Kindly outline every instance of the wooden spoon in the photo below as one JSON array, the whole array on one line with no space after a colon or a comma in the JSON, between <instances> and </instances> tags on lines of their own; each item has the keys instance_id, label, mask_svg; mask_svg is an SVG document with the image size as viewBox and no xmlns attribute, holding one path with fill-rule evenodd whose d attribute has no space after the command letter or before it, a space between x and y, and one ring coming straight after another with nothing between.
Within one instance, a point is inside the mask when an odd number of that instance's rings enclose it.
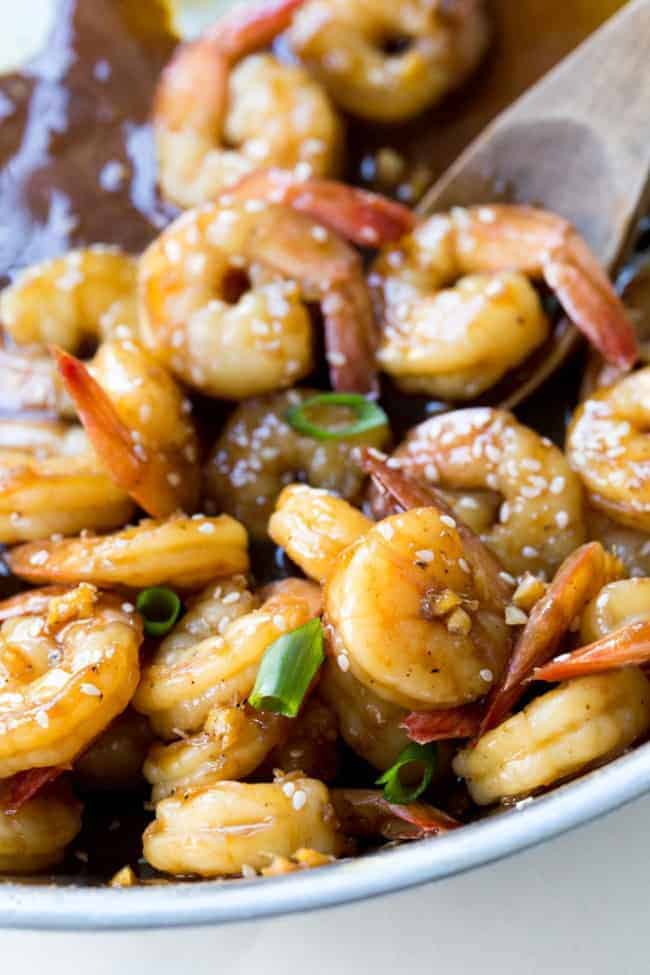
<instances>
[{"instance_id":1,"label":"wooden spoon","mask_svg":"<svg viewBox=\"0 0 650 975\"><path fill-rule=\"evenodd\" d=\"M576 226L606 268L613 272L629 244L639 215L648 200L650 161L650 0L633 0L499 116L478 136L424 197L419 208L421 214L496 201L533 204L560 214ZM575 329L564 328L527 376L520 379L516 389L494 391L501 405L511 407L525 397L557 367L577 341Z\"/></svg>"}]
</instances>

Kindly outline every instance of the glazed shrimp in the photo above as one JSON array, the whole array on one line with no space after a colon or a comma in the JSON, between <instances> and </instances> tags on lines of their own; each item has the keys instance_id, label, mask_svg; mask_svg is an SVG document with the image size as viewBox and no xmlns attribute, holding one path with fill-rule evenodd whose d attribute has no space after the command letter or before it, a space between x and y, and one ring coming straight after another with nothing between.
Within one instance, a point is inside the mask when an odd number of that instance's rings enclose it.
<instances>
[{"instance_id":1,"label":"glazed shrimp","mask_svg":"<svg viewBox=\"0 0 650 975\"><path fill-rule=\"evenodd\" d=\"M325 491L300 484L286 486L280 495L268 525L268 532L273 541L284 549L293 561L311 578L321 583L325 582L331 572L336 558L346 547L369 531L373 523L357 509L344 500Z\"/></svg>"},{"instance_id":2,"label":"glazed shrimp","mask_svg":"<svg viewBox=\"0 0 650 975\"><path fill-rule=\"evenodd\" d=\"M325 489L352 501L360 501L365 475L355 460L355 449L361 445L382 447L389 434L388 426L378 427L355 437L336 440L320 441L296 432L285 418L288 409L309 399L317 391L306 389L297 389L269 397L249 400L237 407L229 419L212 450L205 468L204 489L207 496L216 504L217 510L226 512L243 522L255 538L264 538L276 500L284 486L294 481L305 481L317 488ZM346 409L325 404L310 415L314 423L333 429L338 417L342 425L349 421Z\"/></svg>"},{"instance_id":3,"label":"glazed shrimp","mask_svg":"<svg viewBox=\"0 0 650 975\"><path fill-rule=\"evenodd\" d=\"M89 340L96 344L116 334L137 333L136 259L111 246L97 245L88 248L69 252L64 256L48 260L27 268L0 295L0 319L4 328L18 345L58 345L70 352L76 352Z\"/></svg>"},{"instance_id":4,"label":"glazed shrimp","mask_svg":"<svg viewBox=\"0 0 650 975\"><path fill-rule=\"evenodd\" d=\"M335 102L354 115L380 122L394 122L408 119L434 104L464 81L477 65L487 47L489 30L482 0L456 0L452 3L414 1L407 4L390 4L382 0L310 0L297 13L289 33L291 47L313 74L329 91Z\"/></svg>"},{"instance_id":5,"label":"glazed shrimp","mask_svg":"<svg viewBox=\"0 0 650 975\"><path fill-rule=\"evenodd\" d=\"M81 804L71 797L57 796L37 796L24 804L12 815L0 813L0 871L4 874L31 874L51 867L62 859L67 846L81 830Z\"/></svg>"},{"instance_id":6,"label":"glazed shrimp","mask_svg":"<svg viewBox=\"0 0 650 975\"><path fill-rule=\"evenodd\" d=\"M404 708L447 708L470 702L486 694L503 671L510 649L510 638L504 616L509 590L476 540L472 544L466 531L450 516L433 506L412 508L373 525L368 532L341 552L325 585L325 617L330 646L339 666L381 697Z\"/></svg>"},{"instance_id":7,"label":"glazed shrimp","mask_svg":"<svg viewBox=\"0 0 650 975\"><path fill-rule=\"evenodd\" d=\"M572 679L534 700L521 711L481 737L475 745L458 753L453 762L454 772L465 779L472 798L480 805L524 795L607 761L625 749L650 728L650 685L640 669L633 667L615 672Z\"/></svg>"},{"instance_id":8,"label":"glazed shrimp","mask_svg":"<svg viewBox=\"0 0 650 975\"><path fill-rule=\"evenodd\" d=\"M276 165L322 175L333 174L339 167L342 151L342 126L325 92L300 66L281 63L270 53L253 53L268 45L289 23L292 13L303 0L268 0L258 8L228 12L197 40L180 47L163 73L156 95L153 114L162 194L183 208L213 200L223 189L259 166Z\"/></svg>"},{"instance_id":9,"label":"glazed shrimp","mask_svg":"<svg viewBox=\"0 0 650 975\"><path fill-rule=\"evenodd\" d=\"M144 775L152 787L152 801L156 803L177 791L186 791L220 781L245 779L262 763L272 749L288 736L290 720L268 712L257 712L252 709L239 707L216 707L209 712L201 732L168 744L157 743L151 748L144 766Z\"/></svg>"},{"instance_id":10,"label":"glazed shrimp","mask_svg":"<svg viewBox=\"0 0 650 975\"><path fill-rule=\"evenodd\" d=\"M144 857L157 869L173 874L191 874L206 877L238 875L267 867L274 856L290 857L305 847L335 857L342 849L343 843L326 785L314 779L293 776L270 783L250 784L229 781L212 784L179 796L167 798L157 805L155 820L143 834Z\"/></svg>"},{"instance_id":11,"label":"glazed shrimp","mask_svg":"<svg viewBox=\"0 0 650 975\"><path fill-rule=\"evenodd\" d=\"M428 218L398 244L384 248L373 265L370 278L381 322L382 335L378 351L378 363L405 389L453 399L470 399L494 384L545 340L550 328L540 302L528 279L542 279L555 293L568 316L610 363L625 368L633 364L638 352L633 327L620 300L601 266L571 225L554 214L529 207L498 204L456 210Z\"/></svg>"},{"instance_id":12,"label":"glazed shrimp","mask_svg":"<svg viewBox=\"0 0 650 975\"><path fill-rule=\"evenodd\" d=\"M591 505L618 523L650 534L650 492L648 474L650 467L650 438L647 433L650 416L650 367L646 367L620 380L615 385L597 392L577 408L567 433L567 454L569 462L584 483Z\"/></svg>"},{"instance_id":13,"label":"glazed shrimp","mask_svg":"<svg viewBox=\"0 0 650 975\"><path fill-rule=\"evenodd\" d=\"M320 301L324 319L327 356L334 388L365 393L374 389L374 321L358 255L346 243L307 216L285 206L254 200L230 205L211 204L185 214L167 228L141 258L139 285L142 333L146 344L182 381L206 394L235 400L288 387L310 372L313 364L311 322L304 301Z\"/></svg>"},{"instance_id":14,"label":"glazed shrimp","mask_svg":"<svg viewBox=\"0 0 650 975\"><path fill-rule=\"evenodd\" d=\"M0 625L0 777L7 777L27 769L66 765L73 761L128 704L139 680L139 649L143 638L140 618L116 597L101 593L93 586L83 584L62 595L46 596L45 606L40 613L31 612L32 594L25 594L26 610L25 615L14 615L20 596L10 601L10 616ZM0 604L1 619L4 604Z\"/></svg>"},{"instance_id":15,"label":"glazed shrimp","mask_svg":"<svg viewBox=\"0 0 650 975\"><path fill-rule=\"evenodd\" d=\"M426 421L415 428L395 453L393 461L407 474L450 493L446 495L455 513L478 529L482 540L508 572L516 576L528 571L552 574L565 557L584 541L586 532L581 484L559 449L504 411L482 408L450 412ZM374 492L375 514L385 511L385 501Z\"/></svg>"},{"instance_id":16,"label":"glazed shrimp","mask_svg":"<svg viewBox=\"0 0 650 975\"><path fill-rule=\"evenodd\" d=\"M16 418L0 420L0 543L11 544L44 538L56 533L73 534L85 529L105 530L114 528L129 520L134 506L127 494L113 483L93 452L81 428L48 421Z\"/></svg>"},{"instance_id":17,"label":"glazed shrimp","mask_svg":"<svg viewBox=\"0 0 650 975\"><path fill-rule=\"evenodd\" d=\"M580 636L582 644L589 644L630 624L650 620L650 578L636 578L616 580L605 585L600 591L585 607L580 622Z\"/></svg>"},{"instance_id":18,"label":"glazed shrimp","mask_svg":"<svg viewBox=\"0 0 650 975\"><path fill-rule=\"evenodd\" d=\"M195 509L200 491L199 449L195 427L189 414L192 407L172 377L140 343L130 339L106 341L100 347L89 370L78 360L61 350L55 352L61 375L96 452L116 483L126 491L152 516L162 518L180 509L191 512Z\"/></svg>"},{"instance_id":19,"label":"glazed shrimp","mask_svg":"<svg viewBox=\"0 0 650 975\"><path fill-rule=\"evenodd\" d=\"M153 727L161 737L170 738L202 730L209 713L216 706L234 706L245 701L252 690L260 661L267 647L282 634L297 628L319 614L321 606L320 588L304 580L287 579L270 587L268 591L257 598L248 590L244 577L235 577L205 591L168 637L161 642L152 660L146 667L133 703L138 711L149 716Z\"/></svg>"},{"instance_id":20,"label":"glazed shrimp","mask_svg":"<svg viewBox=\"0 0 650 975\"><path fill-rule=\"evenodd\" d=\"M179 516L163 521L146 520L110 535L98 536L87 534L82 537L29 543L15 548L6 556L13 573L33 583L56 583L73 584L89 582L102 586L135 588L164 585L186 589L202 587L209 580L248 570L248 562L246 532L240 524L228 516L208 517L200 515L190 518Z\"/></svg>"}]
</instances>

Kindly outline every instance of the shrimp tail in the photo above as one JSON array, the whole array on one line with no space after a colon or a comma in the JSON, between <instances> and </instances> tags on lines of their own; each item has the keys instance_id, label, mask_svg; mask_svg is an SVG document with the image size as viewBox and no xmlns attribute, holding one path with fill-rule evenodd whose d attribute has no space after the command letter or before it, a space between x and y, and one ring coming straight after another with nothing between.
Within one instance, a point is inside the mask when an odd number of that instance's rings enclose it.
<instances>
[{"instance_id":1,"label":"shrimp tail","mask_svg":"<svg viewBox=\"0 0 650 975\"><path fill-rule=\"evenodd\" d=\"M365 789L332 789L330 796L343 831L349 835L363 837L382 837L388 840L412 840L447 832L460 826L459 822L447 814L425 803L417 802L401 805L389 802L379 790Z\"/></svg>"},{"instance_id":2,"label":"shrimp tail","mask_svg":"<svg viewBox=\"0 0 650 975\"><path fill-rule=\"evenodd\" d=\"M465 705L449 709L426 712L410 712L400 726L405 729L410 740L420 744L426 744L436 741L461 738L472 738L476 736L479 730L483 716L484 708L483 703L476 705Z\"/></svg>"},{"instance_id":3,"label":"shrimp tail","mask_svg":"<svg viewBox=\"0 0 650 975\"><path fill-rule=\"evenodd\" d=\"M535 668L544 664L552 657L565 633L586 602L619 573L620 565L597 541L582 546L570 555L561 566L545 593L533 608L516 644L504 677L492 693L480 731L481 735L500 723L517 702L522 692L524 682Z\"/></svg>"},{"instance_id":4,"label":"shrimp tail","mask_svg":"<svg viewBox=\"0 0 650 975\"><path fill-rule=\"evenodd\" d=\"M639 349L633 324L609 280L582 242L577 240L558 255L553 255L544 265L544 277L549 287L555 291L562 305L572 321L609 363L623 370L631 368L638 359Z\"/></svg>"},{"instance_id":5,"label":"shrimp tail","mask_svg":"<svg viewBox=\"0 0 650 975\"><path fill-rule=\"evenodd\" d=\"M150 515L157 518L167 517L182 506L187 484L179 474L175 477L171 477L167 458L160 452L145 452L133 438L131 431L120 419L111 400L81 361L56 346L51 349L66 388L75 405L82 423L98 455L115 483L126 491Z\"/></svg>"},{"instance_id":6,"label":"shrimp tail","mask_svg":"<svg viewBox=\"0 0 650 975\"><path fill-rule=\"evenodd\" d=\"M280 33L289 27L294 13L303 4L305 0L268 0L261 5L238 7L217 21L205 36L220 53L231 60L235 60L266 46Z\"/></svg>"},{"instance_id":7,"label":"shrimp tail","mask_svg":"<svg viewBox=\"0 0 650 975\"><path fill-rule=\"evenodd\" d=\"M646 664L650 659L650 620L632 623L615 631L588 645L579 648L571 653L555 658L545 665L535 669L525 682L539 681L556 682L628 666Z\"/></svg>"},{"instance_id":8,"label":"shrimp tail","mask_svg":"<svg viewBox=\"0 0 650 975\"><path fill-rule=\"evenodd\" d=\"M228 191L227 197L243 200L256 198L287 205L310 216L358 246L377 247L396 241L412 230L415 225L415 216L410 209L381 195L354 188L334 180L317 179L301 180L289 171L277 169L260 169L246 175Z\"/></svg>"},{"instance_id":9,"label":"shrimp tail","mask_svg":"<svg viewBox=\"0 0 650 975\"><path fill-rule=\"evenodd\" d=\"M8 788L7 800L3 803L3 812L8 815L15 815L25 803L41 792L43 788L58 778L66 769L58 767L45 767L41 768L35 768L16 773L6 784Z\"/></svg>"}]
</instances>

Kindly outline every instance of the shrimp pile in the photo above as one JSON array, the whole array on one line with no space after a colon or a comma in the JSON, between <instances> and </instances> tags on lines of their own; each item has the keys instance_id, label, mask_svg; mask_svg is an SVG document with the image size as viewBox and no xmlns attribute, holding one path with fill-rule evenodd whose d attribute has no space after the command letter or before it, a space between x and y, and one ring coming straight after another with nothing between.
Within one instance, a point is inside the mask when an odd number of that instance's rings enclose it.
<instances>
[{"instance_id":1,"label":"shrimp pile","mask_svg":"<svg viewBox=\"0 0 650 975\"><path fill-rule=\"evenodd\" d=\"M78 860L95 876L90 825L109 808L125 809L107 828L128 831L128 860L114 865L113 887L132 886L148 876L251 879L323 867L375 845L438 836L615 760L650 735L650 366L636 370L636 332L616 290L579 233L559 215L524 205L489 204L421 217L396 202L335 180L345 167L345 112L383 123L410 119L463 83L482 57L491 31L482 0L393 4L378 0L267 0L260 7L235 10L175 52L159 80L152 111L161 193L178 208L138 255L94 242L17 271L0 294L0 535L3 591L0 600L0 874L51 873ZM533 390L530 369L552 372L581 332L605 363L561 431L546 416L553 392L515 414L509 410Z\"/></svg>"}]
</instances>

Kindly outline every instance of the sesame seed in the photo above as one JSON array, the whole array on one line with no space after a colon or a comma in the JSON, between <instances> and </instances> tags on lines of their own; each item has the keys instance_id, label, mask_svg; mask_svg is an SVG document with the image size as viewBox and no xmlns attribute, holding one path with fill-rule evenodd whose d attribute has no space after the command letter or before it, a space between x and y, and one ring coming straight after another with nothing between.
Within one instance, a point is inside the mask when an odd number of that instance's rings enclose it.
<instances>
[{"instance_id":1,"label":"sesame seed","mask_svg":"<svg viewBox=\"0 0 650 975\"><path fill-rule=\"evenodd\" d=\"M292 798L296 790L296 788L293 782L289 781L282 784L282 791L288 798Z\"/></svg>"},{"instance_id":2,"label":"sesame seed","mask_svg":"<svg viewBox=\"0 0 650 975\"><path fill-rule=\"evenodd\" d=\"M505 571L499 571L499 578L508 584L512 585L516 585L516 580L513 575Z\"/></svg>"},{"instance_id":3,"label":"sesame seed","mask_svg":"<svg viewBox=\"0 0 650 975\"><path fill-rule=\"evenodd\" d=\"M566 482L564 477L560 476L556 476L551 480L550 485L550 489L551 493L556 494L560 494L564 489Z\"/></svg>"},{"instance_id":4,"label":"sesame seed","mask_svg":"<svg viewBox=\"0 0 650 975\"><path fill-rule=\"evenodd\" d=\"M432 550L428 549L423 549L419 550L416 550L415 555L418 561L425 563L430 563L434 558L434 554Z\"/></svg>"},{"instance_id":5,"label":"sesame seed","mask_svg":"<svg viewBox=\"0 0 650 975\"><path fill-rule=\"evenodd\" d=\"M224 596L222 601L224 605L227 605L235 603L241 598L241 593L235 591L229 593L225 596Z\"/></svg>"},{"instance_id":6,"label":"sesame seed","mask_svg":"<svg viewBox=\"0 0 650 975\"><path fill-rule=\"evenodd\" d=\"M555 520L557 525L559 529L564 529L568 526L569 522L569 514L563 510L556 513Z\"/></svg>"},{"instance_id":7,"label":"sesame seed","mask_svg":"<svg viewBox=\"0 0 650 975\"><path fill-rule=\"evenodd\" d=\"M470 567L468 563L465 559L461 557L458 561L458 564L461 570L469 574L470 572Z\"/></svg>"},{"instance_id":8,"label":"sesame seed","mask_svg":"<svg viewBox=\"0 0 650 975\"><path fill-rule=\"evenodd\" d=\"M36 722L43 728L47 728L49 725L49 718L47 714L44 710L38 710L35 715Z\"/></svg>"},{"instance_id":9,"label":"sesame seed","mask_svg":"<svg viewBox=\"0 0 650 975\"><path fill-rule=\"evenodd\" d=\"M454 518L448 515L444 514L440 518L441 523L451 528L456 528L456 522Z\"/></svg>"},{"instance_id":10,"label":"sesame seed","mask_svg":"<svg viewBox=\"0 0 650 975\"><path fill-rule=\"evenodd\" d=\"M205 534L210 534L214 533L216 529L214 524L210 522L204 522L198 526L198 532Z\"/></svg>"},{"instance_id":11,"label":"sesame seed","mask_svg":"<svg viewBox=\"0 0 650 975\"><path fill-rule=\"evenodd\" d=\"M125 613L132 614L135 610L135 606L129 602L125 602L121 604L121 608Z\"/></svg>"},{"instance_id":12,"label":"sesame seed","mask_svg":"<svg viewBox=\"0 0 650 975\"><path fill-rule=\"evenodd\" d=\"M522 547L522 555L526 558L531 558L529 559L538 558L539 554L538 550L532 546L527 545Z\"/></svg>"},{"instance_id":13,"label":"sesame seed","mask_svg":"<svg viewBox=\"0 0 650 975\"><path fill-rule=\"evenodd\" d=\"M102 692L100 690L96 685L89 683L82 683L80 686L81 693L87 696L100 697L102 696Z\"/></svg>"},{"instance_id":14,"label":"sesame seed","mask_svg":"<svg viewBox=\"0 0 650 975\"><path fill-rule=\"evenodd\" d=\"M298 789L300 790L296 790L292 798L292 805L294 810L298 811L302 809L305 805L307 801L307 795L304 790Z\"/></svg>"},{"instance_id":15,"label":"sesame seed","mask_svg":"<svg viewBox=\"0 0 650 975\"><path fill-rule=\"evenodd\" d=\"M494 678L493 672L489 668L485 668L480 670L480 676L483 681L488 682L492 682Z\"/></svg>"},{"instance_id":16,"label":"sesame seed","mask_svg":"<svg viewBox=\"0 0 650 975\"><path fill-rule=\"evenodd\" d=\"M341 653L337 657L337 664L340 670L345 673L348 672L350 667L349 660L346 654Z\"/></svg>"},{"instance_id":17,"label":"sesame seed","mask_svg":"<svg viewBox=\"0 0 650 975\"><path fill-rule=\"evenodd\" d=\"M42 549L32 554L29 560L30 564L35 565L41 565L45 564L48 560L49 556L47 550Z\"/></svg>"}]
</instances>

